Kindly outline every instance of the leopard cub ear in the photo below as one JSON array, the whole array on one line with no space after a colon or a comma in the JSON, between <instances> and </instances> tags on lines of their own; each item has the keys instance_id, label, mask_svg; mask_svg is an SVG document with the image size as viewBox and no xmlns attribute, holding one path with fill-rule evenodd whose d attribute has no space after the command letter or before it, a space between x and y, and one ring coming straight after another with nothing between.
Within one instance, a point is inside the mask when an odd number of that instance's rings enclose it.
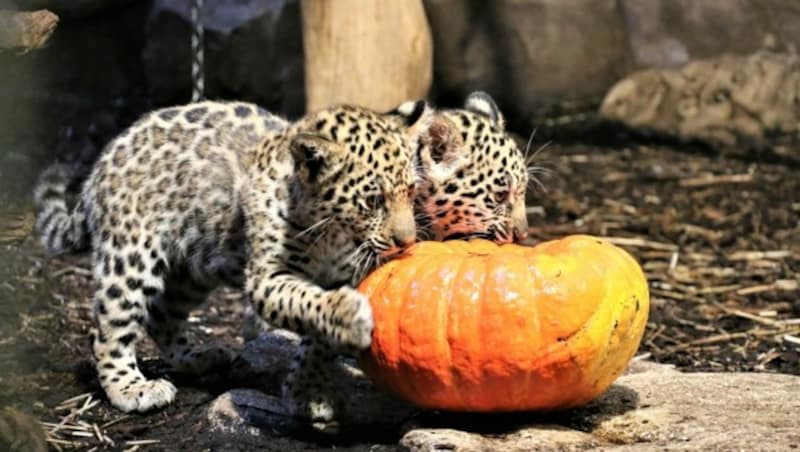
<instances>
[{"instance_id":1,"label":"leopard cub ear","mask_svg":"<svg viewBox=\"0 0 800 452\"><path fill-rule=\"evenodd\" d=\"M291 139L289 146L290 152L294 162L295 172L302 181L307 184L312 184L317 182L336 165L338 158L337 154L338 144L318 135L307 133L300 133Z\"/></svg>"},{"instance_id":2,"label":"leopard cub ear","mask_svg":"<svg viewBox=\"0 0 800 452\"><path fill-rule=\"evenodd\" d=\"M503 116L494 100L486 93L482 91L477 91L472 93L466 98L464 108L475 113L483 115L491 119L495 124L501 128L504 128L505 122Z\"/></svg>"},{"instance_id":3,"label":"leopard cub ear","mask_svg":"<svg viewBox=\"0 0 800 452\"><path fill-rule=\"evenodd\" d=\"M408 101L400 105L386 114L396 118L400 121L400 125L411 139L416 140L420 139L427 131L433 119L434 110L425 100L419 100L415 101Z\"/></svg>"},{"instance_id":4,"label":"leopard cub ear","mask_svg":"<svg viewBox=\"0 0 800 452\"><path fill-rule=\"evenodd\" d=\"M421 144L417 157L426 177L442 182L453 176L457 170L469 163L469 156L460 131L457 125L444 114L435 114L426 132L421 139Z\"/></svg>"},{"instance_id":5,"label":"leopard cub ear","mask_svg":"<svg viewBox=\"0 0 800 452\"><path fill-rule=\"evenodd\" d=\"M422 100L415 101L408 101L401 104L397 107L386 114L397 116L407 125L411 125L418 121L424 113L426 108L429 108L426 101Z\"/></svg>"}]
</instances>

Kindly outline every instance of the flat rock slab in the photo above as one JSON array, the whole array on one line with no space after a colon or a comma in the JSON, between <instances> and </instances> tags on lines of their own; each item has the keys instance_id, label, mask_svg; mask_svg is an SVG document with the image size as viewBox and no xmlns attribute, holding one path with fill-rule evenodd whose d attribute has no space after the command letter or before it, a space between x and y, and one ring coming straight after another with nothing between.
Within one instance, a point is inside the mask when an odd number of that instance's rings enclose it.
<instances>
[{"instance_id":1,"label":"flat rock slab","mask_svg":"<svg viewBox=\"0 0 800 452\"><path fill-rule=\"evenodd\" d=\"M336 382L347 395L346 412L341 425L349 443L394 443L399 438L400 446L413 451L462 451L485 450L519 451L561 449L638 450L664 449L695 450L781 450L800 449L800 377L781 374L751 373L682 373L667 365L639 361L631 364L626 374L617 381L603 397L582 408L562 412L483 415L416 411L376 391L361 373L348 365L343 365ZM307 437L308 430L298 420L289 418L283 404L276 396L254 390L236 389L223 394L209 405L206 417L210 430L226 435L259 435ZM261 373L270 373L258 356L290 356L296 352L297 342L288 337L275 337L270 332L253 341L244 357ZM286 367L271 363L278 379L285 375Z\"/></svg>"},{"instance_id":2,"label":"flat rock slab","mask_svg":"<svg viewBox=\"0 0 800 452\"><path fill-rule=\"evenodd\" d=\"M671 449L688 450L785 450L800 447L800 377L778 374L734 373L681 373L666 365L642 362L633 365L602 398L583 408L556 415L558 424L538 423L519 427L505 433L480 434L447 428L419 428L408 431L401 439L401 444L413 451L451 450L456 451L487 450L524 451L559 448L563 449L634 450Z\"/></svg>"}]
</instances>

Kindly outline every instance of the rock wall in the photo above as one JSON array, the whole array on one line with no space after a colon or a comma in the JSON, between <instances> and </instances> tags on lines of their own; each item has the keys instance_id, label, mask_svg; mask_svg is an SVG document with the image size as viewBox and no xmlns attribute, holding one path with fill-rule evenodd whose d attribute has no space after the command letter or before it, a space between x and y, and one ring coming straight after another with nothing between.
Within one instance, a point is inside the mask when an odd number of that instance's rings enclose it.
<instances>
[{"instance_id":1,"label":"rock wall","mask_svg":"<svg viewBox=\"0 0 800 452\"><path fill-rule=\"evenodd\" d=\"M594 108L608 89L619 79L637 69L675 67L694 59L711 57L724 53L744 54L765 48L792 52L800 42L800 2L792 0L737 0L715 1L677 0L500 0L489 2L470 0L425 0L426 8L434 35L436 88L440 95L448 99L458 99L474 89L484 89L492 93L514 118L526 120L533 116L551 116Z\"/></svg>"},{"instance_id":2,"label":"rock wall","mask_svg":"<svg viewBox=\"0 0 800 452\"><path fill-rule=\"evenodd\" d=\"M441 94L447 98L461 99L472 90L483 89L493 94L511 117L528 116L556 105L571 101L584 103L602 95L605 89L630 70L632 63L627 47L625 26L619 4L616 0L506 0L487 2L464 0L427 0L426 7L434 35L435 82Z\"/></svg>"},{"instance_id":3,"label":"rock wall","mask_svg":"<svg viewBox=\"0 0 800 452\"><path fill-rule=\"evenodd\" d=\"M628 31L628 38L633 56L638 66L663 68L683 65L693 59L709 58L724 53L746 54L762 49L778 50L794 52L800 43L800 2L789 0L736 0L714 1L679 0L620 0L622 11Z\"/></svg>"},{"instance_id":4,"label":"rock wall","mask_svg":"<svg viewBox=\"0 0 800 452\"><path fill-rule=\"evenodd\" d=\"M132 2L125 0L110 0L103 6L84 0L71 4L67 0L54 3L61 20L46 47L26 54L15 52L0 52L0 207L9 203L9 198L27 196L40 168L57 157L84 166L92 162L105 142L149 106L144 82L145 76L141 61L141 52L144 42L143 25L150 7L149 2ZM14 4L0 0L0 8L15 8ZM51 7L50 3L36 0L32 5ZM20 2L18 6L28 8L27 2Z\"/></svg>"},{"instance_id":5,"label":"rock wall","mask_svg":"<svg viewBox=\"0 0 800 452\"><path fill-rule=\"evenodd\" d=\"M512 119L595 107L614 83L637 69L678 67L693 59L713 57L723 53L744 54L763 49L794 52L800 42L800 2L793 0L737 0L715 1L671 0L423 0L434 41L434 85L431 96L445 104L458 104L470 90L485 89L497 98ZM208 97L248 98L276 111L295 117L304 111L303 39L299 0L206 0L202 12L206 33L206 69ZM104 29L88 41L94 49L83 52L101 60L114 51L102 47L101 42L112 42L140 61L145 74L145 91L156 106L188 100L190 91L189 0L154 0L146 3L149 12L137 29ZM59 0L36 0L36 7L53 7L67 15L60 28L98 28L97 24L120 22L115 16L129 16L138 3L127 0L66 2ZM65 66L66 75L78 74L94 85L93 75L115 80L119 84L135 85L139 81L119 73L105 75L112 65L104 64ZM42 52L56 60L49 49Z\"/></svg>"},{"instance_id":6,"label":"rock wall","mask_svg":"<svg viewBox=\"0 0 800 452\"><path fill-rule=\"evenodd\" d=\"M513 129L522 130L573 121L595 111L612 84L639 69L673 68L694 60L726 54L748 54L760 49L793 53L800 42L800 2L796 0L491 0L423 0L434 43L434 84L429 96L442 106L460 105L471 90L488 90L498 101ZM37 169L57 155L76 154L89 163L108 138L149 108L189 101L191 91L189 0L79 0L36 0L31 2L0 0L0 9L49 7L63 17L48 47L23 56L7 52L0 55L0 189L26 192ZM206 85L208 97L248 99L289 118L301 115L306 105L300 0L206 0L202 15L206 32Z\"/></svg>"}]
</instances>

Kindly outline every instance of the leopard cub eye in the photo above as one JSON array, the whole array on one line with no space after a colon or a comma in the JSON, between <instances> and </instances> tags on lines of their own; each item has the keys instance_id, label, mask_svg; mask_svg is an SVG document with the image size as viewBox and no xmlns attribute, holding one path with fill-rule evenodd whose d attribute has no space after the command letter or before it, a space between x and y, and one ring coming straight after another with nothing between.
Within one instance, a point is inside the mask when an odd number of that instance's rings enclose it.
<instances>
[{"instance_id":1,"label":"leopard cub eye","mask_svg":"<svg viewBox=\"0 0 800 452\"><path fill-rule=\"evenodd\" d=\"M501 203L506 201L509 199L510 193L508 190L502 190L494 193L494 198L496 202Z\"/></svg>"},{"instance_id":2,"label":"leopard cub eye","mask_svg":"<svg viewBox=\"0 0 800 452\"><path fill-rule=\"evenodd\" d=\"M510 184L508 176L503 176L498 178L494 181L497 186L502 187L498 190L494 192L494 198L496 202L500 203L504 202L508 200L510 196Z\"/></svg>"},{"instance_id":3,"label":"leopard cub eye","mask_svg":"<svg viewBox=\"0 0 800 452\"><path fill-rule=\"evenodd\" d=\"M369 209L377 209L383 207L385 204L385 199L382 193L375 193L370 195L366 199L366 204Z\"/></svg>"}]
</instances>

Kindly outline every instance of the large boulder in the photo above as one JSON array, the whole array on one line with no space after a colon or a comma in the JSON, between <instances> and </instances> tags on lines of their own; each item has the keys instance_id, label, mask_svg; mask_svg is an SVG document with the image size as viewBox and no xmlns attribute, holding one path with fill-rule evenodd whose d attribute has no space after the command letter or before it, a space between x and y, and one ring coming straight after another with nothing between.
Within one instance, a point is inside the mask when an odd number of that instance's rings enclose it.
<instances>
[{"instance_id":1,"label":"large boulder","mask_svg":"<svg viewBox=\"0 0 800 452\"><path fill-rule=\"evenodd\" d=\"M623 19L617 0L502 0L490 2L472 2L465 0L427 0L425 4L434 37L435 80L442 96L460 100L468 93L477 89L486 90L495 96L509 114L527 117L554 107L563 108L571 101L582 103L594 101L613 83L628 72L631 67Z\"/></svg>"},{"instance_id":2,"label":"large boulder","mask_svg":"<svg viewBox=\"0 0 800 452\"><path fill-rule=\"evenodd\" d=\"M747 54L763 49L792 52L800 41L800 2L793 0L747 0L713 1L677 0L503 0L488 2L461 0L426 0L425 4L434 37L434 56L435 90L444 103L456 103L472 90L483 89L495 96L513 123L529 128L531 119L548 120L535 123L539 126L559 125L583 120L595 109L608 89L620 79L638 69L680 67L693 60L719 56L724 53Z\"/></svg>"},{"instance_id":3,"label":"large boulder","mask_svg":"<svg viewBox=\"0 0 800 452\"><path fill-rule=\"evenodd\" d=\"M792 50L800 40L800 27L796 26L800 18L800 2L792 0L736 0L714 1L679 0L620 0L628 32L630 45L636 64L640 67L672 67L681 66L694 59L704 59L725 53L746 54L765 48L776 50Z\"/></svg>"}]
</instances>

